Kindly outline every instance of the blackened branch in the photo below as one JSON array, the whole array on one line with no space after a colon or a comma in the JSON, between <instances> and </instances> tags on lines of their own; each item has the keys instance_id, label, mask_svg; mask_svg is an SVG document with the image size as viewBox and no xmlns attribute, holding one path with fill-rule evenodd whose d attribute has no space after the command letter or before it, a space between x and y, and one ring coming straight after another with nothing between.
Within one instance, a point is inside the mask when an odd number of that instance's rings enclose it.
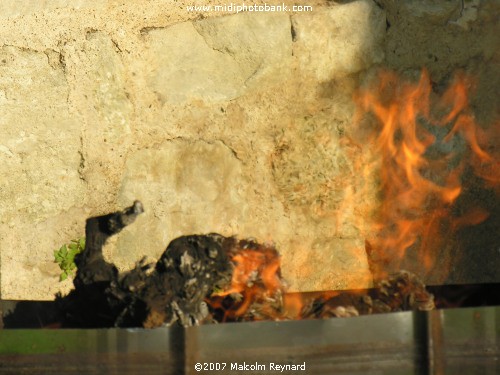
<instances>
[{"instance_id":1,"label":"blackened branch","mask_svg":"<svg viewBox=\"0 0 500 375\"><path fill-rule=\"evenodd\" d=\"M102 251L105 244L108 238L118 233L126 226L134 222L138 215L144 212L143 206L141 202L136 200L133 205L121 211L101 216L93 217L86 220L86 243L85 250L74 259L78 269L75 281L76 288L80 284L87 284L104 281L109 281L116 277L117 271L115 266L105 261Z\"/></svg>"}]
</instances>

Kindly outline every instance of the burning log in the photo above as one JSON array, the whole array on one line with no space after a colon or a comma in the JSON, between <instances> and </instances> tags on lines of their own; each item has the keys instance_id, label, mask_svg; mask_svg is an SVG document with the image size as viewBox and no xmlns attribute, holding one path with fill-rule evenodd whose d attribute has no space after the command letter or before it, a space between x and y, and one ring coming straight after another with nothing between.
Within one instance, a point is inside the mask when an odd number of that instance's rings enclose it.
<instances>
[{"instance_id":1,"label":"burning log","mask_svg":"<svg viewBox=\"0 0 500 375\"><path fill-rule=\"evenodd\" d=\"M63 327L153 327L176 324L189 326L212 322L237 321L304 319L355 316L365 314L415 309L426 310L434 308L433 297L418 278L409 272L401 272L386 280L380 281L374 289L367 291L318 293L310 299L286 294L286 284L281 276L279 254L273 246L260 244L252 240L241 240L216 234L183 236L172 241L155 265L145 263L144 259L138 262L133 270L120 274L115 266L104 259L101 249L109 237L119 232L145 210L137 200L132 206L122 211L88 219L86 225L86 249L76 259L78 270L74 281L75 289L65 297L58 296L57 302L63 315Z\"/></svg>"}]
</instances>

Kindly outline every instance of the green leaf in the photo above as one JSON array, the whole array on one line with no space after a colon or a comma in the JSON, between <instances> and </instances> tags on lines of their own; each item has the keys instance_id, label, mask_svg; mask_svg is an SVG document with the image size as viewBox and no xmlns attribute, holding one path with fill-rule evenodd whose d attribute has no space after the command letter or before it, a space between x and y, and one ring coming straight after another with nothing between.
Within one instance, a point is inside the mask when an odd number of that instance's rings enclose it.
<instances>
[{"instance_id":1,"label":"green leaf","mask_svg":"<svg viewBox=\"0 0 500 375\"><path fill-rule=\"evenodd\" d=\"M75 239L71 240L69 244L62 245L59 249L54 251L54 262L58 264L61 270L60 281L64 280L70 276L74 276L77 267L74 261L76 255L80 253L84 250L85 246L85 237L80 237L79 239Z\"/></svg>"},{"instance_id":2,"label":"green leaf","mask_svg":"<svg viewBox=\"0 0 500 375\"><path fill-rule=\"evenodd\" d=\"M68 250L67 252L67 247L68 246L64 245L60 248L60 252L63 257L67 256Z\"/></svg>"}]
</instances>

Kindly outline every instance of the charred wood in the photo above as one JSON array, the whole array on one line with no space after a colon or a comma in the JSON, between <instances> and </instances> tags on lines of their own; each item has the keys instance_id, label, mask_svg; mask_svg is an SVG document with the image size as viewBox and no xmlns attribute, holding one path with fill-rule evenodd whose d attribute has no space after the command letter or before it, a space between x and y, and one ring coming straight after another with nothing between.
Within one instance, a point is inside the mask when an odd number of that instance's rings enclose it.
<instances>
[{"instance_id":1,"label":"charred wood","mask_svg":"<svg viewBox=\"0 0 500 375\"><path fill-rule=\"evenodd\" d=\"M312 298L300 300L301 309L292 312L288 309L285 282L281 277L279 254L273 246L260 244L251 240L242 240L213 233L205 235L194 235L179 237L171 242L156 264L148 264L142 258L130 272L119 273L115 265L105 260L102 251L107 239L133 222L144 210L140 202L136 201L132 206L122 211L88 219L86 225L86 249L75 259L78 268L74 283L75 289L64 297L58 295L57 302L62 315L62 325L68 327L155 327L174 324L184 326L190 326L213 322L328 318L407 310L428 310L434 308L433 297L418 278L409 272L401 272L378 282L373 289L351 293L346 292L318 293Z\"/></svg>"}]
</instances>

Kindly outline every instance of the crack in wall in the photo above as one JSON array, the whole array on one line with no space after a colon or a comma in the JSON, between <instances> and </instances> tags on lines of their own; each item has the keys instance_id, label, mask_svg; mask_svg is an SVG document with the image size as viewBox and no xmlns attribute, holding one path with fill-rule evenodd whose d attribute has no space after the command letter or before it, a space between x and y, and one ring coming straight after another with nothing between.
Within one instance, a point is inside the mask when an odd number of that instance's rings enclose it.
<instances>
[{"instance_id":1,"label":"crack in wall","mask_svg":"<svg viewBox=\"0 0 500 375\"><path fill-rule=\"evenodd\" d=\"M289 17L290 25L290 31L292 43L293 41L294 43L297 39L297 32L295 28L295 26L293 22L293 16L291 16ZM293 54L293 49L292 51L292 56Z\"/></svg>"},{"instance_id":2,"label":"crack in wall","mask_svg":"<svg viewBox=\"0 0 500 375\"><path fill-rule=\"evenodd\" d=\"M175 22L171 24L160 26L146 26L139 29L139 35L144 37L148 35L151 31L162 30L168 29L169 28L178 24L181 24L187 22L191 22L189 21L183 21L179 22Z\"/></svg>"},{"instance_id":3,"label":"crack in wall","mask_svg":"<svg viewBox=\"0 0 500 375\"><path fill-rule=\"evenodd\" d=\"M195 31L199 34L204 41L207 47L213 50L213 51L221 53L225 55L229 55L232 59L236 61L234 54L227 48L223 49L220 49L215 47L210 43L205 34L200 31L197 26L200 22L201 21L196 21L194 22L190 22L190 23Z\"/></svg>"},{"instance_id":4,"label":"crack in wall","mask_svg":"<svg viewBox=\"0 0 500 375\"><path fill-rule=\"evenodd\" d=\"M80 135L80 148L78 152L80 159L78 170L79 179L85 182L86 182L85 172L86 162L84 154L84 139L83 135Z\"/></svg>"}]
</instances>

